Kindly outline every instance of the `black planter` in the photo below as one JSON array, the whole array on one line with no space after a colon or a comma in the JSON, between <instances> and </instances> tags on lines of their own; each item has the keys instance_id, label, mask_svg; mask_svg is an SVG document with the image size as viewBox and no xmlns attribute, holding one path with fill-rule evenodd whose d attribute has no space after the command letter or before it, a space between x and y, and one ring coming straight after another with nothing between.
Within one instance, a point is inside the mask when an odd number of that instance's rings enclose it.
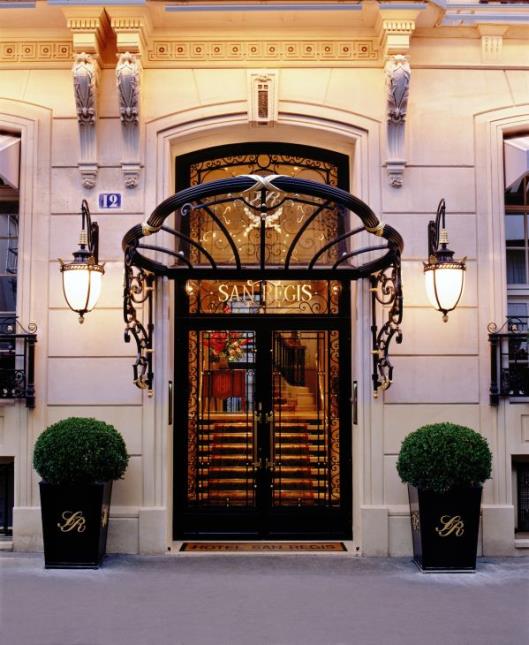
<instances>
[{"instance_id":1,"label":"black planter","mask_svg":"<svg viewBox=\"0 0 529 645\"><path fill-rule=\"evenodd\" d=\"M54 485L40 481L40 487L45 563L45 568L98 568L105 554L108 528L109 511L112 485L112 481L108 482L83 485Z\"/></svg>"},{"instance_id":2,"label":"black planter","mask_svg":"<svg viewBox=\"0 0 529 645\"><path fill-rule=\"evenodd\" d=\"M474 487L454 489L444 494L439 494L429 490L424 490L408 485L408 489L410 505L414 560L423 571L475 571L482 487Z\"/></svg>"}]
</instances>

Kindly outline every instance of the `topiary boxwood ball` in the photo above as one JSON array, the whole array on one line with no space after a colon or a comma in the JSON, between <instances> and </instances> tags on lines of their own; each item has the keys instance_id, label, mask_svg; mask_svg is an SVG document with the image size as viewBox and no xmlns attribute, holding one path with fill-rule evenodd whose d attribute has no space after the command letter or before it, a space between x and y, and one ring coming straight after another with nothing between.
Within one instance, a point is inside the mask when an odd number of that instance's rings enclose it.
<instances>
[{"instance_id":1,"label":"topiary boxwood ball","mask_svg":"<svg viewBox=\"0 0 529 645\"><path fill-rule=\"evenodd\" d=\"M86 484L121 479L127 467L128 459L125 443L120 433L111 425L93 418L71 417L54 424L45 429L36 441L33 458L33 466L43 480L51 484Z\"/></svg>"},{"instance_id":2,"label":"topiary boxwood ball","mask_svg":"<svg viewBox=\"0 0 529 645\"><path fill-rule=\"evenodd\" d=\"M442 493L454 488L478 486L490 477L492 456L487 441L478 433L467 427L446 422L424 426L408 435L402 443L397 463L397 469L402 481L421 489Z\"/></svg>"}]
</instances>

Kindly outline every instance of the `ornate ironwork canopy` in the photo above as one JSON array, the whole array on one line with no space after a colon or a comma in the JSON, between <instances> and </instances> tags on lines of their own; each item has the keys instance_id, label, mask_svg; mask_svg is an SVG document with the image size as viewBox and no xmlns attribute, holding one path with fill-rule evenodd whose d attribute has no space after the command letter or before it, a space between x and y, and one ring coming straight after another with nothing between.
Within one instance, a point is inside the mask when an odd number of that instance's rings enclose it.
<instances>
[{"instance_id":1,"label":"ornate ironwork canopy","mask_svg":"<svg viewBox=\"0 0 529 645\"><path fill-rule=\"evenodd\" d=\"M127 342L133 335L138 347L138 356L134 369L134 381L139 387L152 389L152 294L156 277L162 276L181 281L206 279L231 280L349 280L370 277L372 283L373 305L377 301L389 308L388 320L379 331L373 319L373 381L375 389L390 387L392 367L388 359L388 347L392 337L401 340L402 299L400 270L403 241L399 233L390 226L381 222L367 204L342 189L310 180L280 175L243 175L233 178L214 181L184 189L161 203L144 222L133 227L124 235L125 273L124 310ZM176 241L169 248L161 243L146 243L145 238L158 234ZM148 303L146 327L137 318L135 304ZM376 243L361 247L357 241L365 231L377 238ZM165 225L166 219L175 213L175 227Z\"/></svg>"}]
</instances>

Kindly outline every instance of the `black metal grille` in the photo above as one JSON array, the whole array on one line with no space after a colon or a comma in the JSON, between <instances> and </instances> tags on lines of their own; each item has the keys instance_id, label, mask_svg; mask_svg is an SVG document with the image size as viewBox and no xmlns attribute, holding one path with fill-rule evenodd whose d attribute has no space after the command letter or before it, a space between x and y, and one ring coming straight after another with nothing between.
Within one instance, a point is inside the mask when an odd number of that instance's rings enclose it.
<instances>
[{"instance_id":1,"label":"black metal grille","mask_svg":"<svg viewBox=\"0 0 529 645\"><path fill-rule=\"evenodd\" d=\"M161 203L144 223L134 227L124 236L123 245L127 264L139 267L158 275L187 280L203 278L232 279L313 279L317 276L326 279L366 277L399 261L403 244L401 236L390 226L381 224L368 205L341 189L311 181L283 176L262 177L257 175L247 175L230 179L214 181L183 190ZM248 242L241 243L233 237L225 220L225 209L234 205L243 210L249 227ZM185 222L195 217L208 222L207 234L215 232L219 243L211 243L209 238L196 240L186 234ZM283 215L296 209L303 206L304 212L297 222L297 228L290 230L288 243L274 228ZM325 213L332 213L330 229L319 237L321 244L307 251L305 238L312 240L311 229ZM176 247L169 248L156 244L145 244L143 238L161 231L176 238ZM352 242L363 231L374 233L381 238L378 244L359 248ZM164 222L172 212L176 212L176 228L165 226ZM352 226L352 212L360 218L360 226ZM167 265L156 259L161 255L168 257Z\"/></svg>"},{"instance_id":2,"label":"black metal grille","mask_svg":"<svg viewBox=\"0 0 529 645\"><path fill-rule=\"evenodd\" d=\"M529 531L529 463L519 463L517 466L518 498L518 531L522 532Z\"/></svg>"},{"instance_id":3,"label":"black metal grille","mask_svg":"<svg viewBox=\"0 0 529 645\"><path fill-rule=\"evenodd\" d=\"M0 463L0 534L7 535L12 535L12 515L14 500L14 462L11 460L5 463L3 459Z\"/></svg>"},{"instance_id":4,"label":"black metal grille","mask_svg":"<svg viewBox=\"0 0 529 645\"><path fill-rule=\"evenodd\" d=\"M509 397L514 398L529 397L529 331L528 327L529 317L518 317L510 316L500 329L493 322L488 326L491 351L491 376L490 399L491 405L497 405L500 397Z\"/></svg>"},{"instance_id":5,"label":"black metal grille","mask_svg":"<svg viewBox=\"0 0 529 645\"><path fill-rule=\"evenodd\" d=\"M125 339L134 336L138 349L138 356L134 368L134 381L139 387L152 389L152 293L156 277L165 276L182 282L208 280L270 281L321 280L354 280L372 276L376 300L389 308L389 319L379 330L373 318L374 388L390 386L392 368L388 358L388 347L393 337L401 341L402 298L400 274L403 239L395 229L381 222L366 203L338 187L291 176L250 174L208 182L182 190L158 205L146 221L131 228L124 237L122 244L125 257L124 317L127 325ZM245 227L239 240L230 232L230 221L242 214ZM147 329L138 319L135 304L148 303ZM376 236L378 242L361 247L358 241L366 233ZM161 244L145 244L144 238L160 233ZM171 213L175 213L175 228L164 225Z\"/></svg>"},{"instance_id":6,"label":"black metal grille","mask_svg":"<svg viewBox=\"0 0 529 645\"><path fill-rule=\"evenodd\" d=\"M33 408L35 404L34 363L36 336L36 326L30 323L28 331L22 327L15 317L3 315L0 319L0 399L25 399L27 407Z\"/></svg>"}]
</instances>

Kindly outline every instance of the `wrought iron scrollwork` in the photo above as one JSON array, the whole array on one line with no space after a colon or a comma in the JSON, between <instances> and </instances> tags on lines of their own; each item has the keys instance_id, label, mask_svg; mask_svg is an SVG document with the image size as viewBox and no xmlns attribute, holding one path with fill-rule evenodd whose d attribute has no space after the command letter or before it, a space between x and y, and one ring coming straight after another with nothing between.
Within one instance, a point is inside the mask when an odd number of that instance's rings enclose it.
<instances>
[{"instance_id":1,"label":"wrought iron scrollwork","mask_svg":"<svg viewBox=\"0 0 529 645\"><path fill-rule=\"evenodd\" d=\"M491 354L490 404L494 406L498 405L500 397L521 398L529 397L529 317L521 316L509 316L504 324L500 327L494 322L489 323L487 327L489 338Z\"/></svg>"},{"instance_id":2,"label":"wrought iron scrollwork","mask_svg":"<svg viewBox=\"0 0 529 645\"><path fill-rule=\"evenodd\" d=\"M134 336L138 347L138 357L135 366L135 382L139 387L152 389L152 310L151 293L156 275L181 281L220 280L250 281L355 280L372 276L374 290L373 313L376 300L389 308L389 318L379 331L373 322L374 389L390 387L393 368L388 357L388 348L393 338L401 342L402 299L400 263L403 241L399 233L389 225L382 223L367 204L340 188L306 179L275 174L269 176L245 175L193 185L168 198L156 207L146 221L131 228L123 238L126 272L124 312L128 337ZM143 238L159 233L177 238L173 248L143 244ZM148 325L146 329L137 318L135 304L147 302ZM377 245L360 247L357 241L359 235L376 236ZM176 228L168 227L164 222L175 213ZM361 221L353 228L354 215Z\"/></svg>"},{"instance_id":3,"label":"wrought iron scrollwork","mask_svg":"<svg viewBox=\"0 0 529 645\"><path fill-rule=\"evenodd\" d=\"M19 322L15 316L0 316L0 399L25 399L27 408L34 408L35 402L34 364L35 360L35 348L37 327L36 323L29 323L26 328Z\"/></svg>"},{"instance_id":4,"label":"wrought iron scrollwork","mask_svg":"<svg viewBox=\"0 0 529 645\"><path fill-rule=\"evenodd\" d=\"M400 253L396 252L394 262L392 266L371 277L372 309L372 324L371 328L373 344L373 385L375 398L379 389L384 390L390 387L393 375L393 366L389 358L389 349L393 338L399 345L402 341L402 332L400 326L403 314L403 302L401 278L401 264ZM387 319L379 330L376 323L376 315L377 303L381 304L384 309L388 309Z\"/></svg>"},{"instance_id":5,"label":"wrought iron scrollwork","mask_svg":"<svg viewBox=\"0 0 529 645\"><path fill-rule=\"evenodd\" d=\"M154 284L156 276L150 272L137 268L132 265L130 254L125 253L125 272L123 310L124 320L126 325L124 335L125 342L129 343L132 335L136 344L137 350L136 360L133 366L133 381L141 389L146 389L152 396L153 370L152 358L153 350L152 346L154 326L152 319L153 298ZM138 317L138 309L141 305L143 309L144 325Z\"/></svg>"}]
</instances>

